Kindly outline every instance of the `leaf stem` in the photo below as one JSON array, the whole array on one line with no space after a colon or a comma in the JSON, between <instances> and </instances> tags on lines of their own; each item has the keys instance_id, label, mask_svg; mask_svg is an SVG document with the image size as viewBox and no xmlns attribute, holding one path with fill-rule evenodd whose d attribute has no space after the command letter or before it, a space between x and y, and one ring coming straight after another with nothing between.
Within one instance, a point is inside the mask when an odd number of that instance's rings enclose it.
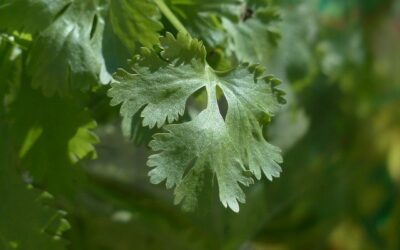
<instances>
[{"instance_id":1,"label":"leaf stem","mask_svg":"<svg viewBox=\"0 0 400 250\"><path fill-rule=\"evenodd\" d=\"M156 4L157 4L161 11L169 21L178 31L179 32L185 34L189 34L189 33L183 25L175 15L170 9L164 2L163 0L154 0Z\"/></svg>"}]
</instances>

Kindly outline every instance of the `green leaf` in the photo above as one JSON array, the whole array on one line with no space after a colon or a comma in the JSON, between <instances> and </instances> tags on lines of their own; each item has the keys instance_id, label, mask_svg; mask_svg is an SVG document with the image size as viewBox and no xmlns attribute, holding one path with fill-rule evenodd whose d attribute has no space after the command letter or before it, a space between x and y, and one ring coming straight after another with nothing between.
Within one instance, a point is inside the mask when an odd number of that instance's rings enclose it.
<instances>
[{"instance_id":1,"label":"green leaf","mask_svg":"<svg viewBox=\"0 0 400 250\"><path fill-rule=\"evenodd\" d=\"M97 156L93 144L97 143L97 138L91 130L96 127L96 124L91 118L87 110L80 105L74 99L54 97L49 98L44 96L36 90L32 89L24 83L23 83L15 102L10 107L10 119L14 122L11 130L16 142L16 149L19 153L19 167L28 171L32 178L34 185L45 189L58 197L73 195L75 192L84 181L83 171L78 164L81 159L86 158L93 158Z\"/></svg>"},{"instance_id":2,"label":"green leaf","mask_svg":"<svg viewBox=\"0 0 400 250\"><path fill-rule=\"evenodd\" d=\"M62 213L43 205L41 195L38 191L28 187L23 183L21 178L13 167L4 162L2 156L0 156L0 194L1 198L0 215L0 248L5 250L18 249L24 250L35 249L65 249L65 242L57 238L51 237L51 233L55 236L60 233L58 230L65 231L59 227L66 223L62 219ZM55 228L56 232L48 232L50 226ZM8 151L2 149L1 154Z\"/></svg>"},{"instance_id":3,"label":"green leaf","mask_svg":"<svg viewBox=\"0 0 400 250\"><path fill-rule=\"evenodd\" d=\"M223 0L219 1L209 0L166 0L167 3L175 14L183 21L190 34L191 34L195 37L199 37L205 42L207 46L214 47L220 45L226 41L227 34L226 34L221 22L221 17L225 17L235 22L239 20L242 3L240 0Z\"/></svg>"},{"instance_id":4,"label":"green leaf","mask_svg":"<svg viewBox=\"0 0 400 250\"><path fill-rule=\"evenodd\" d=\"M156 134L149 146L157 153L149 157L148 165L153 168L149 173L152 183L159 183L165 180L168 188L175 187L176 203L183 201L184 208L193 208L197 201L197 195L202 187L202 180L207 172L211 172L218 182L220 199L225 207L229 206L236 213L239 209L238 201L244 203L246 198L240 184L247 186L253 183L253 178L248 174L248 170L259 180L262 172L270 179L279 176L281 169L278 163L282 162L279 149L266 142L262 133L262 121L265 116L270 117L279 109L282 92L274 87L279 81L271 76L265 76L263 70L256 65L242 64L235 68L224 72L215 71L206 63L204 47L201 42L179 33L176 39L169 33L159 40L162 52L159 54L152 50L146 49L130 63L133 73L120 70L113 76L117 80L109 91L112 106L122 103L121 113L125 120L131 120L142 107L143 126L155 127L174 122L184 113L187 99L198 89L206 88L208 100L207 108L191 121L179 124L172 124L164 126L167 133ZM216 93L217 88L222 90L228 104L228 108L225 120L220 112Z\"/></svg>"},{"instance_id":5,"label":"green leaf","mask_svg":"<svg viewBox=\"0 0 400 250\"><path fill-rule=\"evenodd\" d=\"M104 21L102 11L102 6L96 1L75 1L64 7L63 11L47 28L40 32L38 36L34 41L31 53L31 59L29 63L29 71L32 75L32 86L36 88L40 87L45 95L51 95L57 92L61 95L65 95L69 93L74 89L87 90L92 86L100 82L107 83L109 79L105 66L102 54L102 40L104 25Z\"/></svg>"},{"instance_id":6,"label":"green leaf","mask_svg":"<svg viewBox=\"0 0 400 250\"><path fill-rule=\"evenodd\" d=\"M219 46L225 49L228 55L233 54L241 61L250 61L260 63L265 63L266 52L272 46L276 46L279 39L280 35L276 26L280 20L280 16L275 8L269 7L267 1L237 0L225 0L221 1L205 0L169 0L168 3L176 15L183 19L187 27L191 34L204 40L207 46L214 48Z\"/></svg>"},{"instance_id":7,"label":"green leaf","mask_svg":"<svg viewBox=\"0 0 400 250\"><path fill-rule=\"evenodd\" d=\"M280 35L276 26L277 22L280 21L280 16L274 8L253 6L249 6L245 7L241 18L237 23L228 18L222 18L222 24L230 36L229 49L236 54L239 60L244 61L250 61L260 63L265 63L265 59L268 55L268 49L272 46L276 46L279 39Z\"/></svg>"},{"instance_id":8,"label":"green leaf","mask_svg":"<svg viewBox=\"0 0 400 250\"><path fill-rule=\"evenodd\" d=\"M137 45L135 41L147 47L150 47L158 42L158 33L163 27L159 20L161 17L158 7L153 1L147 0L122 0L118 1L110 1L110 20L114 31L124 44L131 52L135 52Z\"/></svg>"},{"instance_id":9,"label":"green leaf","mask_svg":"<svg viewBox=\"0 0 400 250\"><path fill-rule=\"evenodd\" d=\"M15 249L27 250L34 249L65 249L66 242L60 239L61 233L67 229L68 222L63 219L64 214L60 211L53 209L48 205L48 194L39 192L23 182L22 178L17 171L18 162L14 150L11 130L7 119L5 119L3 107L0 108L0 195L1 199L0 212L0 249L8 250Z\"/></svg>"},{"instance_id":10,"label":"green leaf","mask_svg":"<svg viewBox=\"0 0 400 250\"><path fill-rule=\"evenodd\" d=\"M72 1L68 0L0 0L0 28L11 32L15 30L22 30L31 33L35 33L47 27L51 23L58 13L60 13L66 5L67 5Z\"/></svg>"},{"instance_id":11,"label":"green leaf","mask_svg":"<svg viewBox=\"0 0 400 250\"><path fill-rule=\"evenodd\" d=\"M50 96L56 93L63 95L68 95L74 90L87 90L95 84L109 82L111 76L107 73L102 52L102 44L104 24L104 12L107 4L101 0L84 1L48 0L21 0L17 1L4 1L0 8L0 16L4 13L11 13L10 21L6 21L4 27L11 30L16 29L29 31L35 35L33 41L30 58L28 62L28 70L32 77L32 87L41 88L43 93ZM24 15L28 9L28 14Z\"/></svg>"},{"instance_id":12,"label":"green leaf","mask_svg":"<svg viewBox=\"0 0 400 250\"><path fill-rule=\"evenodd\" d=\"M15 94L15 90L18 88L21 76L21 72L23 68L22 51L21 47L15 41L15 37L11 36L8 36L4 34L0 34L0 94L0 98L2 109L0 113L6 110L7 106L13 99Z\"/></svg>"},{"instance_id":13,"label":"green leaf","mask_svg":"<svg viewBox=\"0 0 400 250\"><path fill-rule=\"evenodd\" d=\"M18 86L21 63L18 47L4 40L0 36L0 195L1 199L0 210L0 249L19 249L23 250L36 249L65 249L65 242L58 238L64 230L62 227L67 225L62 213L44 204L48 199L40 192L27 185L22 179L16 168L19 161L17 152L14 149L14 141L10 126L12 119L8 118L9 112L8 104L11 100L11 90Z\"/></svg>"}]
</instances>

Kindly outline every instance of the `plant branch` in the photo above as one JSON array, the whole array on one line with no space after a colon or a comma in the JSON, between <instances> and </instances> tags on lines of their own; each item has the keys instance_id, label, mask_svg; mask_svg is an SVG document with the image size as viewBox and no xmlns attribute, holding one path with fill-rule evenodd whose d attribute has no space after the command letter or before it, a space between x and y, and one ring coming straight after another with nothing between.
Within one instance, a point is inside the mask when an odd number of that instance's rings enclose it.
<instances>
[{"instance_id":1,"label":"plant branch","mask_svg":"<svg viewBox=\"0 0 400 250\"><path fill-rule=\"evenodd\" d=\"M179 32L186 34L190 34L189 33L184 26L170 9L164 2L163 0L154 0L156 4L157 4L161 11L169 21L178 31Z\"/></svg>"}]
</instances>

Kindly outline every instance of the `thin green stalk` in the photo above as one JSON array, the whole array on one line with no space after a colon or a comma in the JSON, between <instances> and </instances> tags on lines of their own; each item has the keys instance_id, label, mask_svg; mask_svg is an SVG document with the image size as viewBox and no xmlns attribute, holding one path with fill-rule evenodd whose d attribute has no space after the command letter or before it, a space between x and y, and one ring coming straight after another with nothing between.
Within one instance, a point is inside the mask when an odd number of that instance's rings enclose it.
<instances>
[{"instance_id":1,"label":"thin green stalk","mask_svg":"<svg viewBox=\"0 0 400 250\"><path fill-rule=\"evenodd\" d=\"M164 2L163 0L154 0L156 4L157 4L161 11L173 26L180 32L186 34L190 34L179 20Z\"/></svg>"}]
</instances>

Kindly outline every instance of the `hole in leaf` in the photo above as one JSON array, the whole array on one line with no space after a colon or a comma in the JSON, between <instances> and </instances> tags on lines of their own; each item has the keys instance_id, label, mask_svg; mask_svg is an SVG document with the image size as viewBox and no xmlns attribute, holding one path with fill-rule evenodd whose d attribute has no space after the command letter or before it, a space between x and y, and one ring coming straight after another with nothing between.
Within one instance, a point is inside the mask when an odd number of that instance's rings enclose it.
<instances>
[{"instance_id":1,"label":"hole in leaf","mask_svg":"<svg viewBox=\"0 0 400 250\"><path fill-rule=\"evenodd\" d=\"M224 120L225 120L228 109L228 104L227 100L224 95L222 90L217 86L217 91L218 105L220 113Z\"/></svg>"},{"instance_id":2,"label":"hole in leaf","mask_svg":"<svg viewBox=\"0 0 400 250\"><path fill-rule=\"evenodd\" d=\"M203 87L194 92L187 100L186 105L186 110L188 114L191 118L193 118L199 114L202 110L206 109L207 105L207 94L206 89L207 88Z\"/></svg>"},{"instance_id":3,"label":"hole in leaf","mask_svg":"<svg viewBox=\"0 0 400 250\"><path fill-rule=\"evenodd\" d=\"M54 21L56 20L64 14L68 9L71 5L72 3L70 2L68 3L62 8L61 9L55 16L53 20Z\"/></svg>"},{"instance_id":4,"label":"hole in leaf","mask_svg":"<svg viewBox=\"0 0 400 250\"><path fill-rule=\"evenodd\" d=\"M97 15L94 15L91 28L90 35L90 39L92 39L96 31L98 20L98 19Z\"/></svg>"}]
</instances>

